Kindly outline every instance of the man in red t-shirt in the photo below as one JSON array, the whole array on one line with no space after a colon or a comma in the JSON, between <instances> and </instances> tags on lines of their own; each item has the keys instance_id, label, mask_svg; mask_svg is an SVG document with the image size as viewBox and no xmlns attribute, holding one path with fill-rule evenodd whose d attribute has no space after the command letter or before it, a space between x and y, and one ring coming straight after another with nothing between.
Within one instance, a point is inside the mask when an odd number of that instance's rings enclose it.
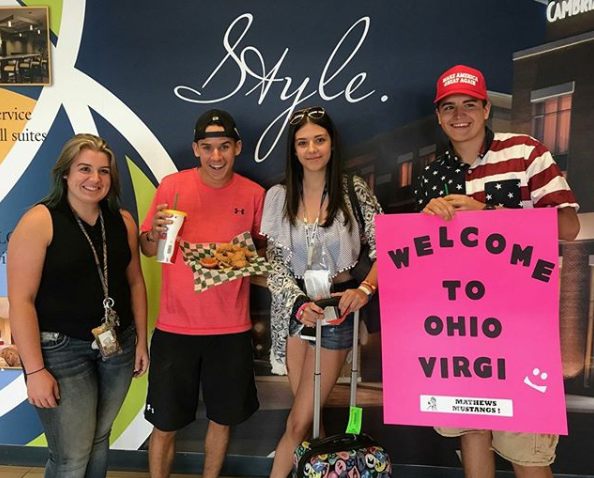
<instances>
[{"instance_id":1,"label":"man in red t-shirt","mask_svg":"<svg viewBox=\"0 0 594 478\"><path fill-rule=\"evenodd\" d=\"M151 343L151 362L145 418L154 425L149 444L149 465L152 478L168 477L175 453L175 437L178 430L195 420L199 391L201 387L209 424L205 442L205 457L203 477L217 478L227 451L230 426L243 422L259 408L254 380L249 309L249 279L239 279L216 286L195 294L192 269L179 256L174 263L163 265L159 316ZM162 179L141 229L140 243L143 254L150 257L156 255L158 237L172 222L166 209L175 207L187 214L181 233L183 240L192 243L226 243L239 234L249 230L254 238L258 238L264 199L264 188L233 171L235 159L241 152L242 144L233 118L226 111L210 110L203 114L196 123L193 146L194 155L200 159L200 167L175 173Z\"/></svg>"}]
</instances>

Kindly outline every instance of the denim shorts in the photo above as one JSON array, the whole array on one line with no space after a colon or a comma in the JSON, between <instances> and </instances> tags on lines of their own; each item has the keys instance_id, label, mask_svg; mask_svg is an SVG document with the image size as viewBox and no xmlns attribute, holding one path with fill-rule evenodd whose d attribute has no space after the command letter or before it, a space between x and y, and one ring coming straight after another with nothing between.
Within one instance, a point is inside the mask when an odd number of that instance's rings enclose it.
<instances>
[{"instance_id":1,"label":"denim shorts","mask_svg":"<svg viewBox=\"0 0 594 478\"><path fill-rule=\"evenodd\" d=\"M344 321L337 325L327 325L322 327L322 339L321 346L326 349L337 350L349 349L352 348L354 324L354 314L349 314ZM290 335L294 336L299 334L303 325L294 318L291 318L290 329ZM310 341L312 346L316 345L314 341Z\"/></svg>"},{"instance_id":2,"label":"denim shorts","mask_svg":"<svg viewBox=\"0 0 594 478\"><path fill-rule=\"evenodd\" d=\"M332 325L326 325L322 327L322 336L321 347L325 349L336 350L352 349L354 322L354 314L349 314L345 320L336 326ZM343 292L348 288L357 288L358 284L354 279L337 284L333 284L332 288L332 292ZM289 327L289 335L292 336L298 335L302 328L302 324L293 317L291 317ZM303 289L304 285L301 279L297 284ZM315 347L315 341L310 341L311 345Z\"/></svg>"},{"instance_id":3,"label":"denim shorts","mask_svg":"<svg viewBox=\"0 0 594 478\"><path fill-rule=\"evenodd\" d=\"M336 326L328 325L322 327L322 340L321 342L322 348L336 350L350 349L352 347L354 323L354 314L349 314L343 322Z\"/></svg>"}]
</instances>

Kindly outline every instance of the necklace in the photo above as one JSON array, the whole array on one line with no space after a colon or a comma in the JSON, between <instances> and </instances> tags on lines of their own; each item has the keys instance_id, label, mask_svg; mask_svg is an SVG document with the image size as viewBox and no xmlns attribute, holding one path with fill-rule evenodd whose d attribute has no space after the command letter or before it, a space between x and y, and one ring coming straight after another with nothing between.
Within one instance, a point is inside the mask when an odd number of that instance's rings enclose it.
<instances>
[{"instance_id":1,"label":"necklace","mask_svg":"<svg viewBox=\"0 0 594 478\"><path fill-rule=\"evenodd\" d=\"M325 184L323 191L317 216L313 224L310 226L307 219L308 215L306 207L304 198L303 189L301 189L301 199L304 213L303 220L305 227L305 235L307 250L307 261L308 267L311 266L312 262L314 245L319 225L319 221L324 202L326 198L327 194L327 188Z\"/></svg>"},{"instance_id":2,"label":"necklace","mask_svg":"<svg viewBox=\"0 0 594 478\"><path fill-rule=\"evenodd\" d=\"M318 224L319 220L323 206L325 200L327 195L327 186L325 185L322 193L319 207L316 219L315 218L314 224ZM303 222L308 226L308 214L304 198L303 188L301 188L300 195L303 208Z\"/></svg>"}]
</instances>

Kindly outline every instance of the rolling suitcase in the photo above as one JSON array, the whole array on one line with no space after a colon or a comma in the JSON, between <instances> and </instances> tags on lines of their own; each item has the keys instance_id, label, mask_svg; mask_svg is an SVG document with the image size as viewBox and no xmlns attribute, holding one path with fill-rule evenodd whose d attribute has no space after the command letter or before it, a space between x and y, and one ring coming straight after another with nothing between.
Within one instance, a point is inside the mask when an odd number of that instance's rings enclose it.
<instances>
[{"instance_id":1,"label":"rolling suitcase","mask_svg":"<svg viewBox=\"0 0 594 478\"><path fill-rule=\"evenodd\" d=\"M316 327L314 385L314 407L313 440L303 442L295 449L292 478L386 478L391 477L391 464L389 456L380 444L366 434L348 433L336 435L319 440L320 418L320 361L321 321L318 321ZM351 372L350 397L350 407L356 407L356 396L358 372L357 368L359 312L354 315L353 353ZM338 305L339 298L316 300L316 304L323 308Z\"/></svg>"}]
</instances>

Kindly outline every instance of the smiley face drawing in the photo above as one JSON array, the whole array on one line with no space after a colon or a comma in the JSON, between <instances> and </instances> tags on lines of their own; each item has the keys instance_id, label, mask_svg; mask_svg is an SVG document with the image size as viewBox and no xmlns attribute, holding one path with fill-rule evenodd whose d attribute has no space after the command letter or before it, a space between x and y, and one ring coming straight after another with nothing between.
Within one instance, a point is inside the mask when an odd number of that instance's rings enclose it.
<instances>
[{"instance_id":1,"label":"smiley face drawing","mask_svg":"<svg viewBox=\"0 0 594 478\"><path fill-rule=\"evenodd\" d=\"M531 378L527 375L524 379L525 384L541 393L545 393L548 387L547 385L538 385L532 382ZM544 381L548 378L548 374L545 372L541 372L538 368L534 368L532 372L533 377L538 378Z\"/></svg>"}]
</instances>

